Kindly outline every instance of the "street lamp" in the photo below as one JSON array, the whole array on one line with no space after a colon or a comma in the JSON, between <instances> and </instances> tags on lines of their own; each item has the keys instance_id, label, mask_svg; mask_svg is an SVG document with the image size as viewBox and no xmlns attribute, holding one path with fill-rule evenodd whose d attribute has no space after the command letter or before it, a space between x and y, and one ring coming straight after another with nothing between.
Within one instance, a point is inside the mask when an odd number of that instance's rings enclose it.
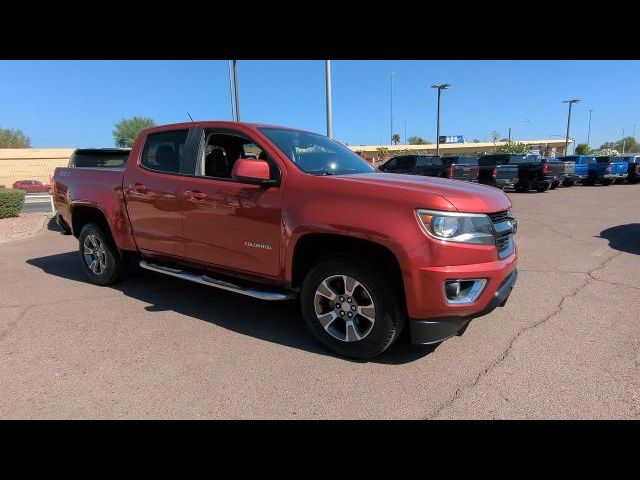
<instances>
[{"instance_id":1,"label":"street lamp","mask_svg":"<svg viewBox=\"0 0 640 480\"><path fill-rule=\"evenodd\" d=\"M571 112L573 103L576 103L580 101L580 99L573 99L569 100L563 101L563 103L569 103L568 117L566 134L565 139L565 155L568 155L568 150L569 136L570 128ZM575 150L575 145L574 148Z\"/></svg>"},{"instance_id":2,"label":"street lamp","mask_svg":"<svg viewBox=\"0 0 640 480\"><path fill-rule=\"evenodd\" d=\"M240 117L239 94L239 90L237 70L237 60L233 60L233 80L235 92L235 107L236 121L240 122Z\"/></svg>"},{"instance_id":3,"label":"street lamp","mask_svg":"<svg viewBox=\"0 0 640 480\"><path fill-rule=\"evenodd\" d=\"M589 116L588 129L587 142L587 146L591 145L590 144L590 137L591 123L592 113L592 109L589 109Z\"/></svg>"},{"instance_id":4,"label":"street lamp","mask_svg":"<svg viewBox=\"0 0 640 480\"><path fill-rule=\"evenodd\" d=\"M436 155L439 155L440 131L440 111L441 95L441 91L446 89L452 85L449 84L436 84L431 86L431 88L435 88L438 92L437 101L437 124L436 147Z\"/></svg>"},{"instance_id":5,"label":"street lamp","mask_svg":"<svg viewBox=\"0 0 640 480\"><path fill-rule=\"evenodd\" d=\"M327 137L332 139L332 116L331 93L331 71L330 60L325 60L326 99L326 110L327 132Z\"/></svg>"},{"instance_id":6,"label":"street lamp","mask_svg":"<svg viewBox=\"0 0 640 480\"><path fill-rule=\"evenodd\" d=\"M390 83L390 128L391 130L390 135L391 143L393 143L393 134L394 136L393 127L393 79L396 74L395 72L391 72L390 77L391 82Z\"/></svg>"}]
</instances>

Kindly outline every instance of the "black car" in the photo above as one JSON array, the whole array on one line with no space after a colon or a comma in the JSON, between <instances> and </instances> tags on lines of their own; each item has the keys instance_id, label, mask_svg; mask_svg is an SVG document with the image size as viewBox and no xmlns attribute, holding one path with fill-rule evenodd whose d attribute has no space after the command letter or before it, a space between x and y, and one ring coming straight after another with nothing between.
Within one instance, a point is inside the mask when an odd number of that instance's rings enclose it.
<instances>
[{"instance_id":1,"label":"black car","mask_svg":"<svg viewBox=\"0 0 640 480\"><path fill-rule=\"evenodd\" d=\"M490 154L479 158L481 169L481 176L480 181L483 182L483 165L491 166L506 165L517 167L517 181L514 186L517 192L526 192L532 189L543 192L551 188L557 187L564 178L565 167L564 163L551 159L543 158L538 155L510 154Z\"/></svg>"},{"instance_id":2,"label":"black car","mask_svg":"<svg viewBox=\"0 0 640 480\"><path fill-rule=\"evenodd\" d=\"M477 181L478 175L478 168L477 157L465 156L452 156L446 157L422 155L404 155L391 158L378 168L384 172L439 177L470 181Z\"/></svg>"}]
</instances>

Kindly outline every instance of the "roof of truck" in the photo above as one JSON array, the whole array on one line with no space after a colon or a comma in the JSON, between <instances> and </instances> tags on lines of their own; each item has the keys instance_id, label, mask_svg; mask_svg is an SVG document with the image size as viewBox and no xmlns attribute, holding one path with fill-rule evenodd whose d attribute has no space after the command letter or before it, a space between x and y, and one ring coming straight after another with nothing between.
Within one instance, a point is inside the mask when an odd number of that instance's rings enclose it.
<instances>
[{"instance_id":1,"label":"roof of truck","mask_svg":"<svg viewBox=\"0 0 640 480\"><path fill-rule=\"evenodd\" d=\"M237 122L229 120L202 120L200 121L186 122L171 124L153 126L146 130L150 130L164 128L181 128L204 127L236 126L239 125L255 129L262 128L273 128L305 131L302 129L261 123L241 122Z\"/></svg>"}]
</instances>

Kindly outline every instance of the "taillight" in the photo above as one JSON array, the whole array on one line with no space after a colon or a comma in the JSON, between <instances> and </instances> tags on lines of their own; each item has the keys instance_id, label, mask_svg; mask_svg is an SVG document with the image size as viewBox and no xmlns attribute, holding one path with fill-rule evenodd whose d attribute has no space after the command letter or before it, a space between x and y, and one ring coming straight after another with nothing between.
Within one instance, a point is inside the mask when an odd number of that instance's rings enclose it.
<instances>
[{"instance_id":1,"label":"taillight","mask_svg":"<svg viewBox=\"0 0 640 480\"><path fill-rule=\"evenodd\" d=\"M479 167L476 167L475 170L475 175L476 177L479 176Z\"/></svg>"},{"instance_id":2,"label":"taillight","mask_svg":"<svg viewBox=\"0 0 640 480\"><path fill-rule=\"evenodd\" d=\"M609 174L611 171L611 169L612 165L610 164L608 164L606 168L606 170Z\"/></svg>"},{"instance_id":3,"label":"taillight","mask_svg":"<svg viewBox=\"0 0 640 480\"><path fill-rule=\"evenodd\" d=\"M640 174L640 164L637 164L636 167L636 173L639 174Z\"/></svg>"},{"instance_id":4,"label":"taillight","mask_svg":"<svg viewBox=\"0 0 640 480\"><path fill-rule=\"evenodd\" d=\"M544 165L543 163L543 168L542 170L543 174L548 174L549 172L549 165L550 164L546 163Z\"/></svg>"},{"instance_id":5,"label":"taillight","mask_svg":"<svg viewBox=\"0 0 640 480\"><path fill-rule=\"evenodd\" d=\"M447 169L447 176L450 178L454 177L453 176L454 167L453 165L449 165Z\"/></svg>"},{"instance_id":6,"label":"taillight","mask_svg":"<svg viewBox=\"0 0 640 480\"><path fill-rule=\"evenodd\" d=\"M492 176L493 178L497 178L497 167L494 167L492 171Z\"/></svg>"}]
</instances>

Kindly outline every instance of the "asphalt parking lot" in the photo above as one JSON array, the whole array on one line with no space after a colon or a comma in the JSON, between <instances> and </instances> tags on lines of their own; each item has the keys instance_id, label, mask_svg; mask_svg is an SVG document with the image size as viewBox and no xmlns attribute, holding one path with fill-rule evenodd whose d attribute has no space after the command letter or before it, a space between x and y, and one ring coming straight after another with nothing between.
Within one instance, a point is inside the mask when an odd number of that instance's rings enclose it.
<instances>
[{"instance_id":1,"label":"asphalt parking lot","mask_svg":"<svg viewBox=\"0 0 640 480\"><path fill-rule=\"evenodd\" d=\"M296 303L270 304L148 272L139 273L114 287L97 287L86 282L76 251L76 240L50 229L31 239L4 244L0 248L0 418L560 418L640 418L640 223L638 212L640 185L616 185L607 187L579 187L529 194L509 193L518 219L519 281L506 306L472 322L463 336L451 339L434 348L410 346L406 334L387 353L371 362L355 362L335 357L318 347L304 328Z\"/></svg>"}]
</instances>

